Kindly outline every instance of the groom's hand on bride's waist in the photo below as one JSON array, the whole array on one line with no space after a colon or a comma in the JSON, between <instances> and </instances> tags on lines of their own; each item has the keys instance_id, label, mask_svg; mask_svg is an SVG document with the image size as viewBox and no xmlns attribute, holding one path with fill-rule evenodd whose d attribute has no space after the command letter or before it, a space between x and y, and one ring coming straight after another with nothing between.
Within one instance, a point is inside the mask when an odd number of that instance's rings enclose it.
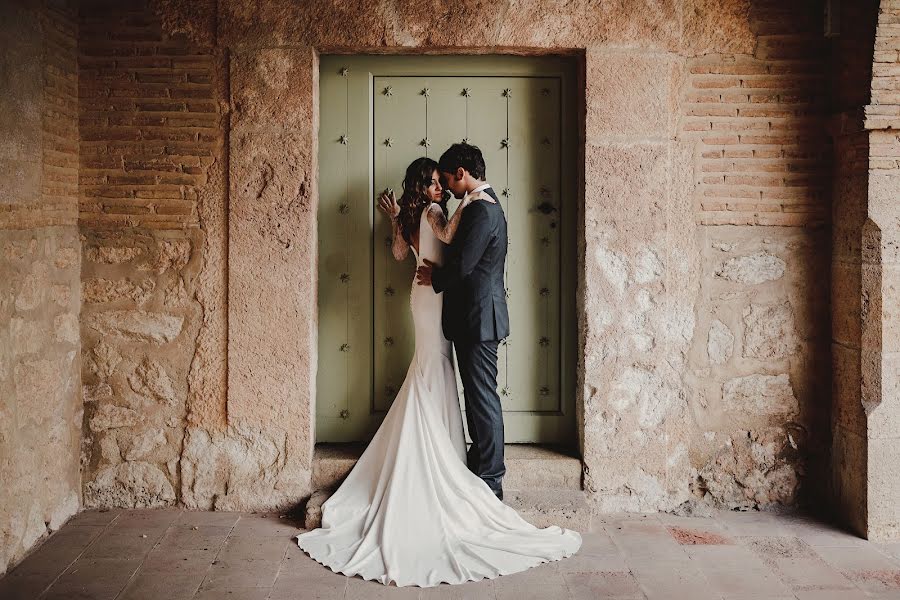
<instances>
[{"instance_id":1,"label":"groom's hand on bride's waist","mask_svg":"<svg viewBox=\"0 0 900 600\"><path fill-rule=\"evenodd\" d=\"M417 268L417 281L418 285L428 286L432 286L432 271L436 264L427 259L423 259L426 265L422 265Z\"/></svg>"}]
</instances>

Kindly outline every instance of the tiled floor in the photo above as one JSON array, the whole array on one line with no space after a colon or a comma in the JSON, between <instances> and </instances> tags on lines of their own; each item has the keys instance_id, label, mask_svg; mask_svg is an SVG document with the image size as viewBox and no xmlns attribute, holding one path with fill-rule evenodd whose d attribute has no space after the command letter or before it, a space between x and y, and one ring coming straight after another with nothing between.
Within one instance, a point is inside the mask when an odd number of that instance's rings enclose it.
<instances>
[{"instance_id":1,"label":"tiled floor","mask_svg":"<svg viewBox=\"0 0 900 600\"><path fill-rule=\"evenodd\" d=\"M621 515L594 519L593 531L583 532L584 542L581 552L571 558L493 580L427 589L386 587L378 583L336 574L307 557L291 538L300 530L286 518L242 513L200 512L168 510L82 512L0 581L0 599L238 600L423 598L520 600L585 599L658 599L813 600L900 599L900 544L872 544L803 516L778 516L766 513L721 513L713 518L682 518L665 515Z\"/></svg>"}]
</instances>

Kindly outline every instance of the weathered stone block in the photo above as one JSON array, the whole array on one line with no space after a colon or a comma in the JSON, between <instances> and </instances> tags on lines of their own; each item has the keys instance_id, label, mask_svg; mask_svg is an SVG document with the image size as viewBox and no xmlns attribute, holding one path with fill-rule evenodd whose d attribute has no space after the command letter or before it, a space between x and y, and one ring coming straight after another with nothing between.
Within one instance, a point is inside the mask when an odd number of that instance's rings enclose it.
<instances>
[{"instance_id":1,"label":"weathered stone block","mask_svg":"<svg viewBox=\"0 0 900 600\"><path fill-rule=\"evenodd\" d=\"M178 396L175 390L172 380L161 364L146 357L128 377L131 389L137 393L172 406L178 402Z\"/></svg>"},{"instance_id":2,"label":"weathered stone block","mask_svg":"<svg viewBox=\"0 0 900 600\"><path fill-rule=\"evenodd\" d=\"M701 487L715 505L728 509L757 507L774 503L793 504L800 482L797 469L783 458L785 446L790 446L791 441L787 433L778 429L767 429L759 432L743 432L730 439L709 462L699 469L698 478Z\"/></svg>"},{"instance_id":3,"label":"weathered stone block","mask_svg":"<svg viewBox=\"0 0 900 600\"><path fill-rule=\"evenodd\" d=\"M733 334L728 326L716 318L711 324L708 333L707 350L707 354L710 361L715 364L724 364L731 358L735 339Z\"/></svg>"},{"instance_id":4,"label":"weathered stone block","mask_svg":"<svg viewBox=\"0 0 900 600\"><path fill-rule=\"evenodd\" d=\"M724 279L737 283L754 285L777 280L784 276L786 265L784 260L765 251L760 251L751 255L736 257L727 260L715 271L715 276Z\"/></svg>"},{"instance_id":5,"label":"weathered stone block","mask_svg":"<svg viewBox=\"0 0 900 600\"><path fill-rule=\"evenodd\" d=\"M162 314L136 310L135 311L120 310L91 314L84 319L85 325L104 335L111 335L124 338L130 341L157 344L168 343L175 339L181 331L184 320L184 316Z\"/></svg>"},{"instance_id":6,"label":"weathered stone block","mask_svg":"<svg viewBox=\"0 0 900 600\"><path fill-rule=\"evenodd\" d=\"M727 411L745 412L750 414L794 416L799 412L799 406L787 374L775 375L754 374L729 380L723 386L723 403Z\"/></svg>"},{"instance_id":7,"label":"weathered stone block","mask_svg":"<svg viewBox=\"0 0 900 600\"><path fill-rule=\"evenodd\" d=\"M684 401L683 395L662 377L660 373L650 368L639 366L632 366L623 369L613 382L610 391L609 405L621 414L634 409L637 413L637 423L642 428L647 429L659 426L673 407L680 406Z\"/></svg>"},{"instance_id":8,"label":"weathered stone block","mask_svg":"<svg viewBox=\"0 0 900 600\"><path fill-rule=\"evenodd\" d=\"M630 0L624 3L598 5L583 1L570 4L547 3L540 0L511 0L508 9L503 14L499 30L492 43L511 46L564 47L588 47L602 44L670 50L676 50L679 41L678 12L677 2L670 0Z\"/></svg>"},{"instance_id":9,"label":"weathered stone block","mask_svg":"<svg viewBox=\"0 0 900 600\"><path fill-rule=\"evenodd\" d=\"M618 138L630 136L639 137L669 137L672 130L675 112L672 100L673 72L676 64L669 54L640 54L625 52L612 52L589 49L586 54L586 133L588 140L611 136Z\"/></svg>"},{"instance_id":10,"label":"weathered stone block","mask_svg":"<svg viewBox=\"0 0 900 600\"><path fill-rule=\"evenodd\" d=\"M121 246L111 246L101 245L101 246L85 248L84 257L93 262L101 264L121 264L129 262L144 255L143 249L139 247Z\"/></svg>"},{"instance_id":11,"label":"weathered stone block","mask_svg":"<svg viewBox=\"0 0 900 600\"><path fill-rule=\"evenodd\" d=\"M743 313L744 332L743 341L743 357L767 359L788 357L798 350L798 342L796 337L793 311L789 302L782 303L766 305L752 304L745 309Z\"/></svg>"},{"instance_id":12,"label":"weathered stone block","mask_svg":"<svg viewBox=\"0 0 900 600\"><path fill-rule=\"evenodd\" d=\"M685 0L681 5L683 25L681 40L682 53L689 56L700 56L708 54L752 54L756 44L756 36L751 28L750 11L750 0Z\"/></svg>"},{"instance_id":13,"label":"weathered stone block","mask_svg":"<svg viewBox=\"0 0 900 600\"><path fill-rule=\"evenodd\" d=\"M664 221L668 186L669 152L667 143L637 143L633 144L607 143L588 145L586 149L586 170L590 179L585 196L585 210L589 228L599 226L602 230L608 226L624 238L628 237L629 228L639 231L642 235L635 242L641 242L661 226Z\"/></svg>"},{"instance_id":14,"label":"weathered stone block","mask_svg":"<svg viewBox=\"0 0 900 600\"><path fill-rule=\"evenodd\" d=\"M91 372L101 378L107 378L113 374L116 368L123 358L114 347L101 340L92 350L89 365Z\"/></svg>"},{"instance_id":15,"label":"weathered stone block","mask_svg":"<svg viewBox=\"0 0 900 600\"><path fill-rule=\"evenodd\" d=\"M163 446L167 443L167 439L164 433L161 429L151 429L143 431L132 437L125 443L126 449L123 455L126 461L137 461L143 459L157 448ZM120 446L124 443L119 442Z\"/></svg>"},{"instance_id":16,"label":"weathered stone block","mask_svg":"<svg viewBox=\"0 0 900 600\"><path fill-rule=\"evenodd\" d=\"M868 439L880 439L897 438L900 431L900 353L894 352L872 354L873 359L877 358L877 379L873 378L873 383L878 384L878 390L881 401L877 404L871 404L867 402L863 404L867 415L867 427L866 432ZM874 394L862 397L872 399Z\"/></svg>"},{"instance_id":17,"label":"weathered stone block","mask_svg":"<svg viewBox=\"0 0 900 600\"><path fill-rule=\"evenodd\" d=\"M243 132L232 136L229 256L228 410L229 422L249 427L271 427L273 422L291 433L291 446L300 453L298 458L307 470L311 468L313 439L311 402L313 395L317 319L315 315L316 243L314 161L311 151L311 132L272 131L263 133ZM268 299L264 305L258 302L260 296Z\"/></svg>"},{"instance_id":18,"label":"weathered stone block","mask_svg":"<svg viewBox=\"0 0 900 600\"><path fill-rule=\"evenodd\" d=\"M85 496L85 506L89 508L98 507L145 508L172 505L175 500L175 494L171 484L162 471L152 464L144 462L125 462L120 464L103 468L98 472L92 481L87 482L84 492Z\"/></svg>"},{"instance_id":19,"label":"weathered stone block","mask_svg":"<svg viewBox=\"0 0 900 600\"><path fill-rule=\"evenodd\" d=\"M871 541L881 541L896 540L900 535L900 505L896 502L900 494L900 476L898 476L896 465L900 463L900 441L895 432L893 436L868 440L866 481L864 486L866 491L866 526L865 537Z\"/></svg>"},{"instance_id":20,"label":"weathered stone block","mask_svg":"<svg viewBox=\"0 0 900 600\"><path fill-rule=\"evenodd\" d=\"M53 324L54 328L54 335L57 342L73 345L78 345L80 341L80 329L78 321L78 315L71 313L66 313L55 316Z\"/></svg>"},{"instance_id":21,"label":"weathered stone block","mask_svg":"<svg viewBox=\"0 0 900 600\"><path fill-rule=\"evenodd\" d=\"M289 127L307 129L313 121L313 97L318 68L311 48L268 48L257 50L249 50L232 55L230 64L231 100L231 127L238 128Z\"/></svg>"},{"instance_id":22,"label":"weathered stone block","mask_svg":"<svg viewBox=\"0 0 900 600\"><path fill-rule=\"evenodd\" d=\"M128 279L112 280L101 278L94 278L83 281L82 286L82 300L86 303L105 303L121 301L130 301L139 305L145 303L155 288L155 281L145 279L137 283Z\"/></svg>"},{"instance_id":23,"label":"weathered stone block","mask_svg":"<svg viewBox=\"0 0 900 600\"><path fill-rule=\"evenodd\" d=\"M157 239L155 258L152 268L157 274L161 274L168 270L180 271L187 265L191 257L191 251L192 247L190 239Z\"/></svg>"},{"instance_id":24,"label":"weathered stone block","mask_svg":"<svg viewBox=\"0 0 900 600\"><path fill-rule=\"evenodd\" d=\"M142 416L132 409L111 404L101 404L96 410L90 420L90 429L95 432L100 432L109 429L134 426L142 421Z\"/></svg>"}]
</instances>

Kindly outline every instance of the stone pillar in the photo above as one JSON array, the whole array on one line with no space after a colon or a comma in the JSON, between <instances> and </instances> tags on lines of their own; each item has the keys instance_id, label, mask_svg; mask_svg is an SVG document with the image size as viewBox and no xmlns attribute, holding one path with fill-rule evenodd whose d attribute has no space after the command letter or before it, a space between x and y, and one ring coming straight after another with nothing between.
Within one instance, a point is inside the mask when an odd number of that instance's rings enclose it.
<instances>
[{"instance_id":1,"label":"stone pillar","mask_svg":"<svg viewBox=\"0 0 900 600\"><path fill-rule=\"evenodd\" d=\"M584 416L585 487L602 511L658 510L670 504L668 482L673 463L669 459L669 419L684 409L685 399L678 371L693 329L693 310L680 303L669 226L672 218L675 94L678 59L667 53L635 53L589 49L586 54L586 111L584 245L580 250L584 263L580 333L584 355L579 370ZM693 238L682 230L676 235L685 240Z\"/></svg>"},{"instance_id":2,"label":"stone pillar","mask_svg":"<svg viewBox=\"0 0 900 600\"><path fill-rule=\"evenodd\" d=\"M890 540L900 538L900 472L896 467L900 454L900 201L900 86L897 76L900 48L900 0L881 0L875 33L870 95L863 120L852 112L842 115L838 132L834 206L834 247L832 308L834 405L833 430L833 468L837 509L845 521L856 531L870 540ZM850 12L851 19L841 19L860 28L846 32L866 40L857 50L871 50L871 32L865 16ZM848 68L840 82L845 87L855 87ZM839 89L836 97L839 103L849 92Z\"/></svg>"},{"instance_id":3,"label":"stone pillar","mask_svg":"<svg viewBox=\"0 0 900 600\"><path fill-rule=\"evenodd\" d=\"M236 499L232 506L244 508L286 506L308 494L314 439L314 394L317 346L317 276L316 179L317 134L314 116L314 98L317 88L317 60L312 48L239 50L232 52L230 68L231 97L228 312L228 436L234 438L236 451L228 460L247 463L234 467L247 473L257 485L244 491L246 500Z\"/></svg>"},{"instance_id":4,"label":"stone pillar","mask_svg":"<svg viewBox=\"0 0 900 600\"><path fill-rule=\"evenodd\" d=\"M871 129L869 140L869 172L868 203L862 235L861 269L861 402L866 418L867 441L866 468L866 538L874 540L897 539L900 535L900 471L896 468L900 460L900 168L900 136L895 130ZM874 124L869 120L867 129Z\"/></svg>"}]
</instances>

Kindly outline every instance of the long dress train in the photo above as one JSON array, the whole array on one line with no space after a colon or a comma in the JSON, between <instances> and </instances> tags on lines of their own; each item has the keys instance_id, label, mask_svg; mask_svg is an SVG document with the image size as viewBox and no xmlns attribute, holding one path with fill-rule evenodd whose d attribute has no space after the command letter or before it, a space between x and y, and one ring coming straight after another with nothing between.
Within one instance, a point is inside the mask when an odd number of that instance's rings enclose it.
<instances>
[{"instance_id":1,"label":"long dress train","mask_svg":"<svg viewBox=\"0 0 900 600\"><path fill-rule=\"evenodd\" d=\"M581 534L556 526L538 529L497 498L487 484L466 467L466 447L450 344L441 330L442 295L413 282L410 301L415 329L415 351L406 378L377 432L345 480L322 506L322 527L296 536L299 547L333 571L390 585L430 587L445 583L455 584L519 572L534 566L573 555L581 547ZM417 264L424 264L423 257L441 265L443 247L427 220L425 210L421 218Z\"/></svg>"}]
</instances>

